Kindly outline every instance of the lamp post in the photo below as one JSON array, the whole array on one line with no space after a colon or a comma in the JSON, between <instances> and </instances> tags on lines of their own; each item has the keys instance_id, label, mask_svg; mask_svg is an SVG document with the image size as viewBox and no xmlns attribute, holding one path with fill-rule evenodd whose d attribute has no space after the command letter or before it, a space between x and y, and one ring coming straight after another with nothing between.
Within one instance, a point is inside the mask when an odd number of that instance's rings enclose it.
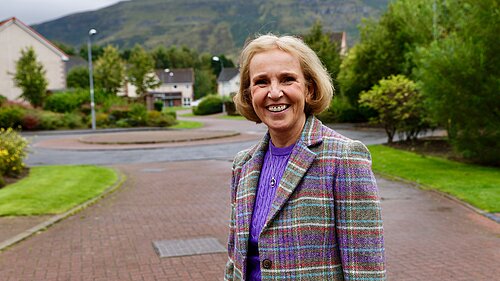
<instances>
[{"instance_id":1,"label":"lamp post","mask_svg":"<svg viewBox=\"0 0 500 281\"><path fill-rule=\"evenodd\" d=\"M220 71L219 76L223 69L224 69L223 62L218 56L213 56L212 59L214 61L219 61L221 66L221 72Z\"/></svg>"},{"instance_id":2,"label":"lamp post","mask_svg":"<svg viewBox=\"0 0 500 281\"><path fill-rule=\"evenodd\" d=\"M221 71L219 73L219 77L222 72L224 68L222 59L217 56L213 56L212 59L214 61L219 61L221 66ZM226 112L224 101L222 103L222 111L223 113ZM220 93L221 95L222 97L222 93Z\"/></svg>"},{"instance_id":3,"label":"lamp post","mask_svg":"<svg viewBox=\"0 0 500 281\"><path fill-rule=\"evenodd\" d=\"M96 130L95 106L94 99L94 93L93 76L92 59L91 40L91 36L96 34L98 30L94 29L90 29L88 33L88 54L89 72L90 90L91 110L92 130Z\"/></svg>"}]
</instances>

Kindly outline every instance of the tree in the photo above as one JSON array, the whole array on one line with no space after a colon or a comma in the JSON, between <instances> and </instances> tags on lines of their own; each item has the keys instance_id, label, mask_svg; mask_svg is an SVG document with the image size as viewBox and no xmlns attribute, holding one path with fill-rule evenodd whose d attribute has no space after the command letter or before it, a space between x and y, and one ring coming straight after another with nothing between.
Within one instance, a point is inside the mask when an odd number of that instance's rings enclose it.
<instances>
[{"instance_id":1,"label":"tree","mask_svg":"<svg viewBox=\"0 0 500 281\"><path fill-rule=\"evenodd\" d=\"M141 98L147 93L148 89L156 88L160 85L160 81L155 77L154 73L154 69L155 63L153 58L139 45L135 45L131 52L129 60L128 75L129 80L136 88L137 93Z\"/></svg>"},{"instance_id":2,"label":"tree","mask_svg":"<svg viewBox=\"0 0 500 281\"><path fill-rule=\"evenodd\" d=\"M444 38L439 38L428 47L419 48L418 53L417 67L415 73L429 108L433 114L434 119L447 129L449 139L454 148L464 156L482 163L500 165L500 98L499 93L500 83L500 40L497 29L500 24L500 6L498 0L488 0L478 1L466 0L459 3L450 3L449 9L452 13L456 27Z\"/></svg>"},{"instance_id":3,"label":"tree","mask_svg":"<svg viewBox=\"0 0 500 281\"><path fill-rule=\"evenodd\" d=\"M428 121L424 107L422 103L422 97L417 90L415 83L402 75L397 75L382 80L370 90L361 93L359 104L368 106L376 110L378 115L370 121L382 124L388 137L388 143L392 143L394 136L398 131L406 135L407 140L416 138L421 131L429 127Z\"/></svg>"},{"instance_id":4,"label":"tree","mask_svg":"<svg viewBox=\"0 0 500 281\"><path fill-rule=\"evenodd\" d=\"M309 33L304 36L304 42L310 46L316 53L329 72L334 82L334 85L336 89L338 88L337 79L336 79L339 72L341 61L340 50L340 46L336 46L338 45L330 39L330 34L323 32L322 25L318 20L310 29Z\"/></svg>"},{"instance_id":5,"label":"tree","mask_svg":"<svg viewBox=\"0 0 500 281\"><path fill-rule=\"evenodd\" d=\"M21 97L30 103L35 107L41 107L45 98L48 84L45 74L46 72L41 62L37 62L37 55L32 47L29 47L21 51L21 57L16 63L16 72L14 75L14 82L17 87L21 88L22 92Z\"/></svg>"},{"instance_id":6,"label":"tree","mask_svg":"<svg viewBox=\"0 0 500 281\"><path fill-rule=\"evenodd\" d=\"M210 94L212 94L216 92L216 80L215 76L210 69L195 69L195 76L194 93L195 99L199 99Z\"/></svg>"},{"instance_id":7,"label":"tree","mask_svg":"<svg viewBox=\"0 0 500 281\"><path fill-rule=\"evenodd\" d=\"M379 21L365 20L363 25L360 29L360 43L351 49L347 57L342 63L338 77L342 95L347 97L352 106L358 107L359 94L363 91L367 91L381 80L392 75L402 74L410 77L415 64L413 57L417 47L429 45L432 41L432 26L433 20L432 3L427 0L398 0L390 3L387 10L381 17Z\"/></svg>"},{"instance_id":8,"label":"tree","mask_svg":"<svg viewBox=\"0 0 500 281\"><path fill-rule=\"evenodd\" d=\"M114 46L109 45L104 48L102 56L96 61L95 66L95 78L96 86L100 88L108 94L116 95L119 90L123 85L125 76L125 68L124 63L120 57L118 50Z\"/></svg>"},{"instance_id":9,"label":"tree","mask_svg":"<svg viewBox=\"0 0 500 281\"><path fill-rule=\"evenodd\" d=\"M84 89L89 87L89 71L87 67L85 66L79 66L74 68L69 71L66 79L68 88L80 88Z\"/></svg>"}]
</instances>

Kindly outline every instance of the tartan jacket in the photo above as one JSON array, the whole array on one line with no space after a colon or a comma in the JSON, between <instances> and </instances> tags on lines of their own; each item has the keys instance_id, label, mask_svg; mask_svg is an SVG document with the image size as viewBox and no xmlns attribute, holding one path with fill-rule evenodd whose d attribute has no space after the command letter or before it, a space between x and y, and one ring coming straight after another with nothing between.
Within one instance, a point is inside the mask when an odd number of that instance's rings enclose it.
<instances>
[{"instance_id":1,"label":"tartan jacket","mask_svg":"<svg viewBox=\"0 0 500 281\"><path fill-rule=\"evenodd\" d=\"M375 179L371 170L371 157L367 149L361 142L350 140L325 126L313 116L309 116L300 137L292 151L259 239L259 255L261 262L262 280L385 280L384 242L379 198ZM250 149L238 153L233 163L231 191L231 210L230 231L228 245L228 260L225 272L225 280L245 280L249 233L254 201L262 164L270 138L268 133L259 143Z\"/></svg>"}]
</instances>

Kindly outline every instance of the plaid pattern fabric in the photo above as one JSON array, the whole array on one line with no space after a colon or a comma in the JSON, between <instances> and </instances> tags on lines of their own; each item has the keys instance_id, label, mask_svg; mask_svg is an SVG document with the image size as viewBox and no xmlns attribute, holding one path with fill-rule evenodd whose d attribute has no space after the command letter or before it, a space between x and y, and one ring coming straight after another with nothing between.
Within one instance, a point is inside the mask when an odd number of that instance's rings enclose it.
<instances>
[{"instance_id":1,"label":"plaid pattern fabric","mask_svg":"<svg viewBox=\"0 0 500 281\"><path fill-rule=\"evenodd\" d=\"M263 229L259 237L259 251L261 263L262 280L385 280L384 246L380 204L375 179L371 170L371 157L366 147L358 141L353 141L322 125L319 120L312 116L307 119L301 136L292 152ZM269 133L262 141L252 148L238 153L233 163L233 174L231 188L232 207L228 248L229 257L225 275L225 280L245 280L247 250L252 211L262 163L269 141ZM267 259L266 268L261 262Z\"/></svg>"}]
</instances>

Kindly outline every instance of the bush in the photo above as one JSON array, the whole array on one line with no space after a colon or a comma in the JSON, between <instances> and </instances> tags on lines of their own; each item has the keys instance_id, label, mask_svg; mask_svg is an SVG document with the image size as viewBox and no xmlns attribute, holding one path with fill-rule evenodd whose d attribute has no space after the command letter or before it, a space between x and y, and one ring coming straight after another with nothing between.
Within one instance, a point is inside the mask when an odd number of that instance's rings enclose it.
<instances>
[{"instance_id":1,"label":"bush","mask_svg":"<svg viewBox=\"0 0 500 281\"><path fill-rule=\"evenodd\" d=\"M214 95L209 95L202 99L198 106L193 108L193 114L198 115L206 115L218 113L222 112L222 100L220 96Z\"/></svg>"},{"instance_id":2,"label":"bush","mask_svg":"<svg viewBox=\"0 0 500 281\"><path fill-rule=\"evenodd\" d=\"M41 122L39 114L38 115L36 111L27 111L22 118L21 123L23 130L35 130L39 128Z\"/></svg>"},{"instance_id":3,"label":"bush","mask_svg":"<svg viewBox=\"0 0 500 281\"><path fill-rule=\"evenodd\" d=\"M8 100L5 96L1 95L0 96L0 106L3 106Z\"/></svg>"},{"instance_id":4,"label":"bush","mask_svg":"<svg viewBox=\"0 0 500 281\"><path fill-rule=\"evenodd\" d=\"M17 128L21 126L22 125L22 121L23 115L24 110L16 106L10 106L8 107L4 107L0 108L0 128Z\"/></svg>"},{"instance_id":5,"label":"bush","mask_svg":"<svg viewBox=\"0 0 500 281\"><path fill-rule=\"evenodd\" d=\"M378 112L378 116L370 121L382 124L384 127L388 137L388 142L391 143L396 132L404 133L407 139L415 139L420 132L430 127L430 124L427 119L427 114L423 104L423 99L421 95L418 91L414 82L402 75L392 76L387 79L383 79L369 91L361 93L359 103L372 108Z\"/></svg>"},{"instance_id":6,"label":"bush","mask_svg":"<svg viewBox=\"0 0 500 281\"><path fill-rule=\"evenodd\" d=\"M147 120L148 118L147 124L148 126L159 127L166 127L174 125L176 122L175 118L174 118L170 115L160 113L162 112L154 111L149 111L147 115Z\"/></svg>"},{"instance_id":7,"label":"bush","mask_svg":"<svg viewBox=\"0 0 500 281\"><path fill-rule=\"evenodd\" d=\"M80 90L73 92L68 92L56 93L49 96L46 100L44 105L44 109L55 112L62 113L72 112L78 109L81 105L90 100L89 93L84 90Z\"/></svg>"},{"instance_id":8,"label":"bush","mask_svg":"<svg viewBox=\"0 0 500 281\"><path fill-rule=\"evenodd\" d=\"M97 128L98 127L107 127L110 123L109 117L108 114L100 112L98 113L96 113L95 119Z\"/></svg>"},{"instance_id":9,"label":"bush","mask_svg":"<svg viewBox=\"0 0 500 281\"><path fill-rule=\"evenodd\" d=\"M161 101L155 101L153 105L154 105L154 109L159 112L161 112L164 105L165 104Z\"/></svg>"},{"instance_id":10,"label":"bush","mask_svg":"<svg viewBox=\"0 0 500 281\"><path fill-rule=\"evenodd\" d=\"M63 126L70 129L82 128L84 127L84 123L80 115L76 113L65 113L63 116Z\"/></svg>"},{"instance_id":11,"label":"bush","mask_svg":"<svg viewBox=\"0 0 500 281\"><path fill-rule=\"evenodd\" d=\"M45 111L42 111L40 117L40 122L39 129L46 130L54 130L63 127L64 123L63 121L62 114Z\"/></svg>"},{"instance_id":12,"label":"bush","mask_svg":"<svg viewBox=\"0 0 500 281\"><path fill-rule=\"evenodd\" d=\"M130 111L129 119L129 124L133 126L142 126L146 125L147 121L147 111L146 106L142 104L136 103L131 106Z\"/></svg>"},{"instance_id":13,"label":"bush","mask_svg":"<svg viewBox=\"0 0 500 281\"><path fill-rule=\"evenodd\" d=\"M0 175L3 176L7 175L10 176L15 176L19 174L25 165L24 165L23 161L26 155L25 149L27 145L27 141L19 134L11 128L7 129L1 128L0 131Z\"/></svg>"}]
</instances>

